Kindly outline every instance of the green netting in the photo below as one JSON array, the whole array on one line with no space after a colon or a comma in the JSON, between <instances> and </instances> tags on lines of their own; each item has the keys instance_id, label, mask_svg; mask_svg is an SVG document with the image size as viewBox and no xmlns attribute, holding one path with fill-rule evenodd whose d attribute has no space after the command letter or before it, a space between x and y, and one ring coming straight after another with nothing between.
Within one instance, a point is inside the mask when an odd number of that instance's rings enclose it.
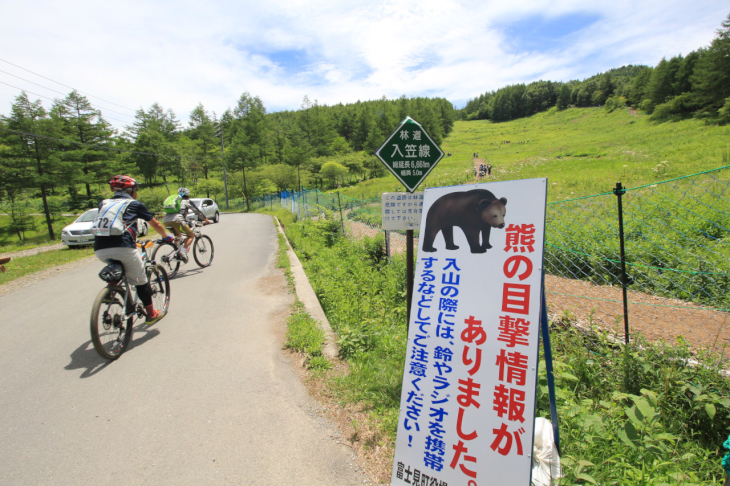
<instances>
[{"instance_id":1,"label":"green netting","mask_svg":"<svg viewBox=\"0 0 730 486\"><path fill-rule=\"evenodd\" d=\"M730 166L629 189L622 196L624 223L629 319L631 328L651 338L673 340L680 336L697 346L719 347L730 343L730 238ZM623 332L622 280L617 197L612 191L596 195L551 203L547 205L544 265L549 312L554 319L566 316L586 325L597 325ZM345 229L362 224L379 231L381 227L381 198L357 199L338 194L325 194L315 189L266 196L251 201L251 209L265 206L287 208L301 218L321 217L325 212L342 221ZM404 238L405 233L390 232L389 237Z\"/></svg>"}]
</instances>

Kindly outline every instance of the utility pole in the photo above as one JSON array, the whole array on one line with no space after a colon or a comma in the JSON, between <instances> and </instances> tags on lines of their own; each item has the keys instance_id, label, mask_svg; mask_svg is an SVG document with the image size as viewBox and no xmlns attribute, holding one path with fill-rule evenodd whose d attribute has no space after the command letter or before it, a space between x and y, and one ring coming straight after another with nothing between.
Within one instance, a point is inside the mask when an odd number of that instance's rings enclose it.
<instances>
[{"instance_id":1,"label":"utility pole","mask_svg":"<svg viewBox=\"0 0 730 486\"><path fill-rule=\"evenodd\" d=\"M221 146L221 158L224 176L225 202L226 200L226 210L229 210L229 202L227 184L227 177L225 160L224 155L224 145L222 124L219 123L219 131Z\"/></svg>"}]
</instances>

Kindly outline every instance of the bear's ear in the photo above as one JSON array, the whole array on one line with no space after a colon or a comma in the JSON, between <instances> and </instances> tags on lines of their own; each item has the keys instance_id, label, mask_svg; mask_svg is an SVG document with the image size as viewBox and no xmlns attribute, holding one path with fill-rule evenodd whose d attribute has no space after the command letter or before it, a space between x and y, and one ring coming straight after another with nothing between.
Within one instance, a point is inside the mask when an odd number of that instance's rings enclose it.
<instances>
[{"instance_id":1,"label":"bear's ear","mask_svg":"<svg viewBox=\"0 0 730 486\"><path fill-rule=\"evenodd\" d=\"M492 201L485 199L481 199L483 200L480 200L477 207L477 211L481 211L487 208L492 202Z\"/></svg>"},{"instance_id":2,"label":"bear's ear","mask_svg":"<svg viewBox=\"0 0 730 486\"><path fill-rule=\"evenodd\" d=\"M507 199L504 197L500 198L499 200L502 204L506 206L507 202Z\"/></svg>"}]
</instances>

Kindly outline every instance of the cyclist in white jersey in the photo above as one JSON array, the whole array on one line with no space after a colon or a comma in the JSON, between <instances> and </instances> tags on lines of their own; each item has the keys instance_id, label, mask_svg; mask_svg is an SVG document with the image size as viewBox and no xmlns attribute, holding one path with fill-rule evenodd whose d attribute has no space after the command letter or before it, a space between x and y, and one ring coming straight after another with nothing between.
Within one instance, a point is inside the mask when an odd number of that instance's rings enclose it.
<instances>
[{"instance_id":1,"label":"cyclist in white jersey","mask_svg":"<svg viewBox=\"0 0 730 486\"><path fill-rule=\"evenodd\" d=\"M180 203L180 208L177 212L170 214L166 214L163 219L163 223L166 228L174 232L177 237L185 232L186 237L180 252L183 258L187 261L187 254L194 240L195 234L187 224L186 216L190 212L194 213L199 219L209 225L210 222L202 211L195 206L190 199L190 190L184 187L178 188L178 194L181 198Z\"/></svg>"}]
</instances>

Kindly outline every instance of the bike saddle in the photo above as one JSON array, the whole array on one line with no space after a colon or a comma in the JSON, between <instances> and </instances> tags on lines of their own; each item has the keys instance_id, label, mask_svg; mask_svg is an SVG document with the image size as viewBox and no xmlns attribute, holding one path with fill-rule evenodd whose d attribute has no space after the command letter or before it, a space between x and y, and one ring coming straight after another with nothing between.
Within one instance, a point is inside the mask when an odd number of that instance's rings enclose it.
<instances>
[{"instance_id":1,"label":"bike saddle","mask_svg":"<svg viewBox=\"0 0 730 486\"><path fill-rule=\"evenodd\" d=\"M122 277L124 274L124 270L123 266L121 262L117 260L112 260L110 259L107 266L106 266L100 271L99 276L103 281L110 282L116 282L122 279Z\"/></svg>"}]
</instances>

